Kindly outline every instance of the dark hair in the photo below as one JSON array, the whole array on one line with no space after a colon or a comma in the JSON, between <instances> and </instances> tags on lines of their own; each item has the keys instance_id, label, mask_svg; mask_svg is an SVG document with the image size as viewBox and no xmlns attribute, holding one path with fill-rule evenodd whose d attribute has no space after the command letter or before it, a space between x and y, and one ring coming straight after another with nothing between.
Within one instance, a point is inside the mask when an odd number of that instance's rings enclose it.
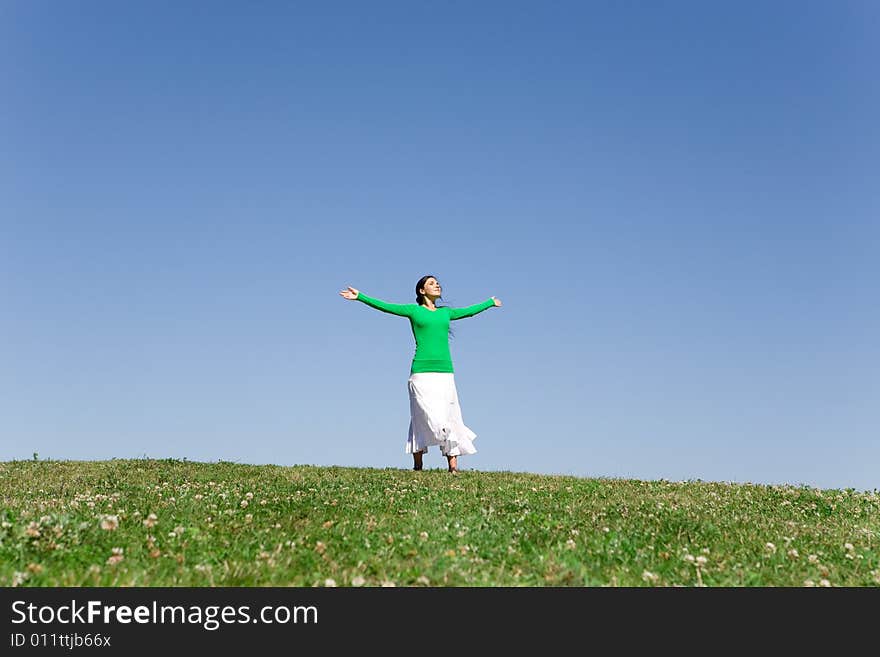
<instances>
[{"instance_id":1,"label":"dark hair","mask_svg":"<svg viewBox=\"0 0 880 657\"><path fill-rule=\"evenodd\" d=\"M431 278L435 278L437 281L437 277L433 275L426 275L420 278L415 287L416 299L416 304L423 306L425 305L425 296L419 291L424 288L426 281ZM450 337L454 337L454 333L450 325L449 334ZM447 306L435 306L439 308Z\"/></svg>"}]
</instances>

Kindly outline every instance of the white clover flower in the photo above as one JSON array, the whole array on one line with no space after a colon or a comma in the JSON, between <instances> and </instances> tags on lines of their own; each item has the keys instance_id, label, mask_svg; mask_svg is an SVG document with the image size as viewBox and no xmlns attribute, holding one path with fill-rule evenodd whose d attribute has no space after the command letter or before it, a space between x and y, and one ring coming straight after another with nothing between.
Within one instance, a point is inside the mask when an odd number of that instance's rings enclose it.
<instances>
[{"instance_id":1,"label":"white clover flower","mask_svg":"<svg viewBox=\"0 0 880 657\"><path fill-rule=\"evenodd\" d=\"M854 549L854 547L852 543L847 542L847 543L844 544L844 548L848 551L853 551Z\"/></svg>"},{"instance_id":2,"label":"white clover flower","mask_svg":"<svg viewBox=\"0 0 880 657\"><path fill-rule=\"evenodd\" d=\"M107 559L106 563L109 565L116 565L124 559L123 553L124 549L120 547L113 547L112 550L112 555Z\"/></svg>"},{"instance_id":3,"label":"white clover flower","mask_svg":"<svg viewBox=\"0 0 880 657\"><path fill-rule=\"evenodd\" d=\"M101 529L108 531L114 531L118 528L119 524L118 516L114 515L103 515L101 518Z\"/></svg>"},{"instance_id":4,"label":"white clover flower","mask_svg":"<svg viewBox=\"0 0 880 657\"><path fill-rule=\"evenodd\" d=\"M686 554L683 558L687 562L691 563L695 562L695 558L694 556L690 554Z\"/></svg>"},{"instance_id":5,"label":"white clover flower","mask_svg":"<svg viewBox=\"0 0 880 657\"><path fill-rule=\"evenodd\" d=\"M642 574L642 579L647 582L654 583L659 580L659 575L646 570Z\"/></svg>"},{"instance_id":6,"label":"white clover flower","mask_svg":"<svg viewBox=\"0 0 880 657\"><path fill-rule=\"evenodd\" d=\"M428 586L430 585L430 581L426 576L422 575L418 577L416 581L420 584L424 586Z\"/></svg>"},{"instance_id":7,"label":"white clover flower","mask_svg":"<svg viewBox=\"0 0 880 657\"><path fill-rule=\"evenodd\" d=\"M804 581L803 586L806 587L815 587L816 585L814 581L809 579Z\"/></svg>"},{"instance_id":8,"label":"white clover flower","mask_svg":"<svg viewBox=\"0 0 880 657\"><path fill-rule=\"evenodd\" d=\"M240 507L242 508L246 508L249 504L248 500L242 500L240 503Z\"/></svg>"},{"instance_id":9,"label":"white clover flower","mask_svg":"<svg viewBox=\"0 0 880 657\"><path fill-rule=\"evenodd\" d=\"M396 584L392 581L388 580L384 580L381 584L382 587L386 587L391 588L396 587Z\"/></svg>"},{"instance_id":10,"label":"white clover flower","mask_svg":"<svg viewBox=\"0 0 880 657\"><path fill-rule=\"evenodd\" d=\"M797 549L791 548L787 553L789 557L793 559L797 559L799 557L799 553Z\"/></svg>"},{"instance_id":11,"label":"white clover flower","mask_svg":"<svg viewBox=\"0 0 880 657\"><path fill-rule=\"evenodd\" d=\"M776 546L771 542L767 542L765 546L765 549L767 552L772 554L776 552Z\"/></svg>"},{"instance_id":12,"label":"white clover flower","mask_svg":"<svg viewBox=\"0 0 880 657\"><path fill-rule=\"evenodd\" d=\"M148 528L152 528L159 521L155 513L150 513L147 518L143 520L143 525Z\"/></svg>"},{"instance_id":13,"label":"white clover flower","mask_svg":"<svg viewBox=\"0 0 880 657\"><path fill-rule=\"evenodd\" d=\"M245 494L245 498L248 500L249 500L253 499L254 495L252 492L249 492Z\"/></svg>"},{"instance_id":14,"label":"white clover flower","mask_svg":"<svg viewBox=\"0 0 880 657\"><path fill-rule=\"evenodd\" d=\"M330 578L327 578L324 583L325 588L326 587L336 587L337 585L334 579Z\"/></svg>"},{"instance_id":15,"label":"white clover flower","mask_svg":"<svg viewBox=\"0 0 880 657\"><path fill-rule=\"evenodd\" d=\"M351 581L351 585L355 587L360 587L364 585L365 583L365 579L361 576L355 576Z\"/></svg>"},{"instance_id":16,"label":"white clover flower","mask_svg":"<svg viewBox=\"0 0 880 657\"><path fill-rule=\"evenodd\" d=\"M566 542L566 548L569 549L575 549L576 547L576 542L572 539L568 539Z\"/></svg>"},{"instance_id":17,"label":"white clover flower","mask_svg":"<svg viewBox=\"0 0 880 657\"><path fill-rule=\"evenodd\" d=\"M815 564L819 563L819 559L817 555L815 554L810 554L809 556L808 554L808 559L809 563L814 564Z\"/></svg>"},{"instance_id":18,"label":"white clover flower","mask_svg":"<svg viewBox=\"0 0 880 657\"><path fill-rule=\"evenodd\" d=\"M702 566L706 564L707 563L707 559L706 557L701 555L701 556L696 557L696 562L698 566Z\"/></svg>"},{"instance_id":19,"label":"white clover flower","mask_svg":"<svg viewBox=\"0 0 880 657\"><path fill-rule=\"evenodd\" d=\"M427 540L429 536L427 532L426 531L422 531L419 535L421 540Z\"/></svg>"},{"instance_id":20,"label":"white clover flower","mask_svg":"<svg viewBox=\"0 0 880 657\"><path fill-rule=\"evenodd\" d=\"M831 582L827 579L821 579L819 583L820 588L821 587L831 587Z\"/></svg>"}]
</instances>

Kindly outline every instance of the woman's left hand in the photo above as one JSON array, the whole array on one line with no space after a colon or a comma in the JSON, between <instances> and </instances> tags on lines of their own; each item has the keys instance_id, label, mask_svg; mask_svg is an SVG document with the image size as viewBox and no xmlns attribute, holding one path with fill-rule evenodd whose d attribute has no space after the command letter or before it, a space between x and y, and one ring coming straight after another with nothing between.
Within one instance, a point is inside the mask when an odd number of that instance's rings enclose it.
<instances>
[{"instance_id":1,"label":"woman's left hand","mask_svg":"<svg viewBox=\"0 0 880 657\"><path fill-rule=\"evenodd\" d=\"M495 307L498 307L502 306L502 302L497 298L493 296L491 298L493 299Z\"/></svg>"}]
</instances>

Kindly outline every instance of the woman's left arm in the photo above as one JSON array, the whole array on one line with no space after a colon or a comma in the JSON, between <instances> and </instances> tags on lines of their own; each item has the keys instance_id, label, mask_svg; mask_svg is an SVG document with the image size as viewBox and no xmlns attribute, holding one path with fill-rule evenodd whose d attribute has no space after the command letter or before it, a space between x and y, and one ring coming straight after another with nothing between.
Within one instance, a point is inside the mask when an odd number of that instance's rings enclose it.
<instances>
[{"instance_id":1,"label":"woman's left arm","mask_svg":"<svg viewBox=\"0 0 880 657\"><path fill-rule=\"evenodd\" d=\"M502 302L494 297L492 297L487 300L479 304L461 308L450 308L450 319L455 320L470 317L494 306L500 306Z\"/></svg>"}]
</instances>

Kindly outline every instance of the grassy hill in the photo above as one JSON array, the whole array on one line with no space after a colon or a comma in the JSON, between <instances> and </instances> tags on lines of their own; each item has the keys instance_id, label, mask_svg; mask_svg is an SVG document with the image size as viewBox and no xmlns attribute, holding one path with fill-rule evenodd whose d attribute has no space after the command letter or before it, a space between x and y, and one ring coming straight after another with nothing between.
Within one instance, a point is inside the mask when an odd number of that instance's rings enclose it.
<instances>
[{"instance_id":1,"label":"grassy hill","mask_svg":"<svg viewBox=\"0 0 880 657\"><path fill-rule=\"evenodd\" d=\"M466 471L454 476L440 470L422 471L301 466L285 467L143 459L97 462L17 461L0 463L0 586L542 586L880 586L880 494L801 487L581 478L510 473Z\"/></svg>"}]
</instances>

